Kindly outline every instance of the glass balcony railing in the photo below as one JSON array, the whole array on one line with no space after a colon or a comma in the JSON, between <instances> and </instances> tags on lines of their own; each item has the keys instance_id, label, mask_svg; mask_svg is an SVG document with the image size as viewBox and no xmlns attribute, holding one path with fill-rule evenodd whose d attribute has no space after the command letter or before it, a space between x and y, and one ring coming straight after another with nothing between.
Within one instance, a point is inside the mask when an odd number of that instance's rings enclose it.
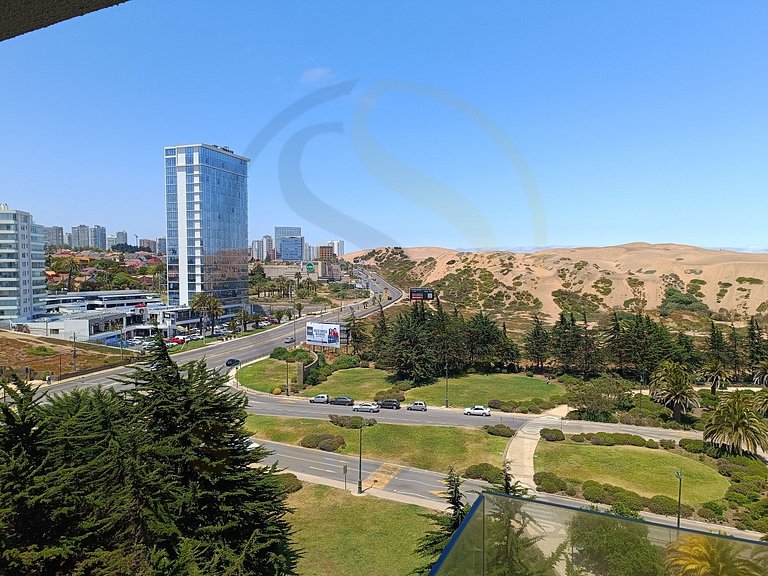
<instances>
[{"instance_id":1,"label":"glass balcony railing","mask_svg":"<svg viewBox=\"0 0 768 576\"><path fill-rule=\"evenodd\" d=\"M430 576L768 576L768 544L650 523L587 510L568 507L493 493L482 493L430 572Z\"/></svg>"}]
</instances>

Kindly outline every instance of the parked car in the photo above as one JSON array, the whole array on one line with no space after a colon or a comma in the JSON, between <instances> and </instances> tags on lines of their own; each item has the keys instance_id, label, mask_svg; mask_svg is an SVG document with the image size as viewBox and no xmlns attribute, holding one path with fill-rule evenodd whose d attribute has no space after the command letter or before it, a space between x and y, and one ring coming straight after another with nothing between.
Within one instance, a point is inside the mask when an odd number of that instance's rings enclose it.
<instances>
[{"instance_id":1,"label":"parked car","mask_svg":"<svg viewBox=\"0 0 768 576\"><path fill-rule=\"evenodd\" d=\"M383 409L400 409L400 404L399 400L395 399L385 399L379 402L379 407Z\"/></svg>"},{"instance_id":2,"label":"parked car","mask_svg":"<svg viewBox=\"0 0 768 576\"><path fill-rule=\"evenodd\" d=\"M239 359L231 358L230 358L225 363L227 367L230 367L238 365L241 363Z\"/></svg>"},{"instance_id":3,"label":"parked car","mask_svg":"<svg viewBox=\"0 0 768 576\"><path fill-rule=\"evenodd\" d=\"M293 343L295 342L295 338L291 336L288 336L284 338L284 343Z\"/></svg>"},{"instance_id":4,"label":"parked car","mask_svg":"<svg viewBox=\"0 0 768 576\"><path fill-rule=\"evenodd\" d=\"M420 401L416 401L407 405L407 410L422 411L427 411L427 406L425 402Z\"/></svg>"},{"instance_id":5,"label":"parked car","mask_svg":"<svg viewBox=\"0 0 768 576\"><path fill-rule=\"evenodd\" d=\"M464 408L464 415L480 416L484 416L488 417L492 415L490 409L485 407L481 405L477 405L471 408Z\"/></svg>"},{"instance_id":6,"label":"parked car","mask_svg":"<svg viewBox=\"0 0 768 576\"><path fill-rule=\"evenodd\" d=\"M323 403L325 404L329 403L329 396L326 394L319 394L309 399L310 404L311 403Z\"/></svg>"},{"instance_id":7,"label":"parked car","mask_svg":"<svg viewBox=\"0 0 768 576\"><path fill-rule=\"evenodd\" d=\"M247 449L249 450L253 450L258 448L261 447L261 444L252 439L249 438L247 441Z\"/></svg>"},{"instance_id":8,"label":"parked car","mask_svg":"<svg viewBox=\"0 0 768 576\"><path fill-rule=\"evenodd\" d=\"M345 396L339 396L330 399L329 404L335 405L354 406L354 401L352 398Z\"/></svg>"},{"instance_id":9,"label":"parked car","mask_svg":"<svg viewBox=\"0 0 768 576\"><path fill-rule=\"evenodd\" d=\"M360 412L379 412L379 407L376 403L372 403L364 402L366 403L355 404L353 407L353 411Z\"/></svg>"}]
</instances>

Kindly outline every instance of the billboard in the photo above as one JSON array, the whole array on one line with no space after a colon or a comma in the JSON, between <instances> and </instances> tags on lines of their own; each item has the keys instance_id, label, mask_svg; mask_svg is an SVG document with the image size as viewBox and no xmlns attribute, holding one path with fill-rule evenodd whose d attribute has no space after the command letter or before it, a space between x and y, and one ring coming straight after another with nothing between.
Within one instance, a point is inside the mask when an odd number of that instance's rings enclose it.
<instances>
[{"instance_id":1,"label":"billboard","mask_svg":"<svg viewBox=\"0 0 768 576\"><path fill-rule=\"evenodd\" d=\"M309 322L306 326L306 344L340 348L340 324L313 323Z\"/></svg>"},{"instance_id":2,"label":"billboard","mask_svg":"<svg viewBox=\"0 0 768 576\"><path fill-rule=\"evenodd\" d=\"M433 289L426 287L411 287L409 293L409 298L411 301L418 300L434 300L434 293Z\"/></svg>"}]
</instances>

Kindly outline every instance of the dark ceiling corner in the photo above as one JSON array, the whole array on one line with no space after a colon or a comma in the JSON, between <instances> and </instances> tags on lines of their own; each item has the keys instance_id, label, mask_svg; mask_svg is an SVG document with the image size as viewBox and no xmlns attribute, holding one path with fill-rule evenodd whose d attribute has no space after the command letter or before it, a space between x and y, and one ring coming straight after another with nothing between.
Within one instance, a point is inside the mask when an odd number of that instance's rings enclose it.
<instances>
[{"instance_id":1,"label":"dark ceiling corner","mask_svg":"<svg viewBox=\"0 0 768 576\"><path fill-rule=\"evenodd\" d=\"M53 24L105 8L120 4L129 0L1 0L0 5L0 42Z\"/></svg>"}]
</instances>

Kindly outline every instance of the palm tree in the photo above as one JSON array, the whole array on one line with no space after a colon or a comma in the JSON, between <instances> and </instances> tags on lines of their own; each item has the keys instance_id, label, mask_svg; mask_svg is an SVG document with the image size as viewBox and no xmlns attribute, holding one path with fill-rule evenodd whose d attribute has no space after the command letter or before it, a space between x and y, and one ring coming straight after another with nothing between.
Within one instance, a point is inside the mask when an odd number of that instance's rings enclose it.
<instances>
[{"instance_id":1,"label":"palm tree","mask_svg":"<svg viewBox=\"0 0 768 576\"><path fill-rule=\"evenodd\" d=\"M223 307L218 299L214 296L210 295L208 299L208 304L206 310L208 316L211 322L211 335L213 338L214 332L214 326L217 320L224 312Z\"/></svg>"},{"instance_id":2,"label":"palm tree","mask_svg":"<svg viewBox=\"0 0 768 576\"><path fill-rule=\"evenodd\" d=\"M715 395L718 389L726 389L729 381L730 373L728 369L722 361L715 359L708 361L702 369L700 374L703 379L710 384L711 393Z\"/></svg>"},{"instance_id":3,"label":"palm tree","mask_svg":"<svg viewBox=\"0 0 768 576\"><path fill-rule=\"evenodd\" d=\"M689 371L680 363L669 361L662 361L652 375L651 388L655 398L664 405L672 409L674 421L680 422L682 413L687 412L690 408L699 406L699 397L693 386L693 378Z\"/></svg>"},{"instance_id":4,"label":"palm tree","mask_svg":"<svg viewBox=\"0 0 768 576\"><path fill-rule=\"evenodd\" d=\"M189 303L189 306L191 310L199 315L200 319L200 334L203 335L204 329L204 320L208 313L208 311L210 296L204 292L199 292L194 294Z\"/></svg>"},{"instance_id":5,"label":"palm tree","mask_svg":"<svg viewBox=\"0 0 768 576\"><path fill-rule=\"evenodd\" d=\"M301 317L301 313L303 309L303 304L300 302L296 302L298 303L295 303L294 307L296 310L299 318Z\"/></svg>"},{"instance_id":6,"label":"palm tree","mask_svg":"<svg viewBox=\"0 0 768 576\"><path fill-rule=\"evenodd\" d=\"M753 385L758 386L768 387L768 360L761 360L754 368Z\"/></svg>"},{"instance_id":7,"label":"palm tree","mask_svg":"<svg viewBox=\"0 0 768 576\"><path fill-rule=\"evenodd\" d=\"M720 537L705 535L693 535L671 543L665 549L665 567L669 576L760 576L766 574L768 570L768 554L754 545L752 553L748 555L748 549L746 545Z\"/></svg>"},{"instance_id":8,"label":"palm tree","mask_svg":"<svg viewBox=\"0 0 768 576\"><path fill-rule=\"evenodd\" d=\"M296 287L296 291L298 291L301 282L302 276L301 272L297 271L294 275L295 283Z\"/></svg>"},{"instance_id":9,"label":"palm tree","mask_svg":"<svg viewBox=\"0 0 768 576\"><path fill-rule=\"evenodd\" d=\"M251 316L245 308L243 308L237 313L236 317L237 321L241 324L242 330L244 333L247 329L247 323L251 320Z\"/></svg>"},{"instance_id":10,"label":"palm tree","mask_svg":"<svg viewBox=\"0 0 768 576\"><path fill-rule=\"evenodd\" d=\"M752 406L757 413L768 417L768 389L762 389L756 393L753 399Z\"/></svg>"},{"instance_id":11,"label":"palm tree","mask_svg":"<svg viewBox=\"0 0 768 576\"><path fill-rule=\"evenodd\" d=\"M768 449L768 426L753 408L752 397L743 391L736 391L731 393L727 393L713 412L704 429L704 440L721 446L730 452L741 454L745 447L748 452L756 453L759 448Z\"/></svg>"}]
</instances>

